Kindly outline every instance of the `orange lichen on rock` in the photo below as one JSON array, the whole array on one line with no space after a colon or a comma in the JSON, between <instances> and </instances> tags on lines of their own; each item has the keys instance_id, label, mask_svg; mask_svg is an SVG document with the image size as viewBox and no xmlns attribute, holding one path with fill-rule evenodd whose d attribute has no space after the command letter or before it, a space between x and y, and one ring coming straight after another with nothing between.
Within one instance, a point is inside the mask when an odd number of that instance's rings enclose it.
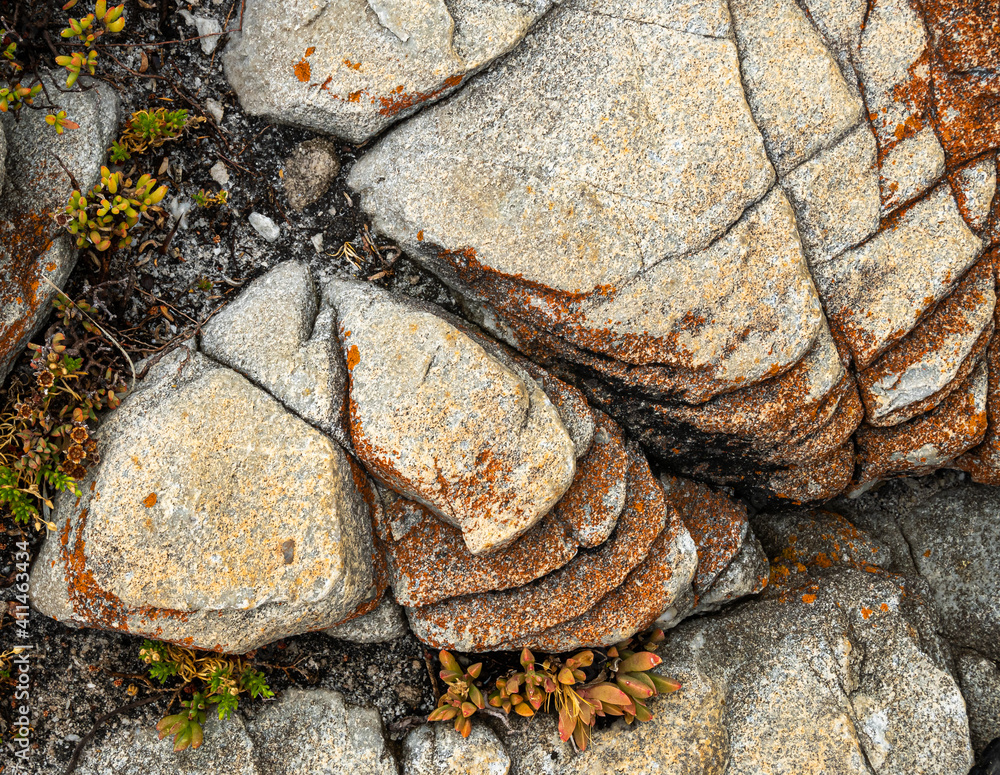
<instances>
[{"instance_id":1,"label":"orange lichen on rock","mask_svg":"<svg viewBox=\"0 0 1000 775\"><path fill-rule=\"evenodd\" d=\"M462 81L464 76L460 74L455 74L445 79L442 86L436 89L424 92L418 91L410 93L405 91L405 87L401 85L389 94L378 98L380 106L379 113L384 116L396 116L402 112L422 103L436 98L453 88L458 86Z\"/></svg>"},{"instance_id":2,"label":"orange lichen on rock","mask_svg":"<svg viewBox=\"0 0 1000 775\"><path fill-rule=\"evenodd\" d=\"M519 640L581 615L622 582L647 556L653 543L667 523L667 510L662 489L650 470L644 456L637 449L630 449L629 488L628 500L613 535L601 547L580 552L570 563L528 585L509 590L449 599L437 604L407 609L411 628L420 640L433 647L472 651L489 650L506 641Z\"/></svg>"},{"instance_id":3,"label":"orange lichen on rock","mask_svg":"<svg viewBox=\"0 0 1000 775\"><path fill-rule=\"evenodd\" d=\"M559 652L571 649L582 643L598 646L610 646L648 628L673 603L677 585L672 583L677 563L676 555L670 549L685 528L677 511L668 507L668 524L654 543L645 561L628 575L622 585L611 591L586 613L528 638L501 644L502 649L519 649L526 646L549 652Z\"/></svg>"},{"instance_id":4,"label":"orange lichen on rock","mask_svg":"<svg viewBox=\"0 0 1000 775\"><path fill-rule=\"evenodd\" d=\"M129 632L133 617L144 624L166 616L186 621L190 614L186 612L147 606L132 608L125 605L115 594L102 588L95 579L86 554L84 535L88 518L88 509L83 509L76 518L68 517L60 533L60 557L62 561L67 588L67 594L74 616L83 625L94 628Z\"/></svg>"},{"instance_id":5,"label":"orange lichen on rock","mask_svg":"<svg viewBox=\"0 0 1000 775\"><path fill-rule=\"evenodd\" d=\"M420 504L400 498L386 508L392 538L385 544L396 601L405 606L429 605L448 598L522 586L565 565L577 554L577 544L564 523L551 513L513 544L485 556L474 556L466 546L459 529L442 521Z\"/></svg>"},{"instance_id":6,"label":"orange lichen on rock","mask_svg":"<svg viewBox=\"0 0 1000 775\"><path fill-rule=\"evenodd\" d=\"M611 535L625 502L627 474L629 463L624 436L620 428L604 413L594 410L596 430L591 448L587 455L579 461L573 484L556 506L554 512L568 526L579 543L586 547L598 546Z\"/></svg>"},{"instance_id":7,"label":"orange lichen on rock","mask_svg":"<svg viewBox=\"0 0 1000 775\"><path fill-rule=\"evenodd\" d=\"M672 476L663 476L661 480L668 503L677 509L697 548L698 564L692 583L694 592L699 595L706 591L737 554L747 534L748 526L746 507L724 494L702 484Z\"/></svg>"},{"instance_id":8,"label":"orange lichen on rock","mask_svg":"<svg viewBox=\"0 0 1000 775\"><path fill-rule=\"evenodd\" d=\"M931 412L899 425L888 428L879 428L863 425L856 434L858 464L855 487L896 475L919 475L948 464L955 458L980 443L987 429L986 395L987 389L987 371L985 363L980 363L961 385Z\"/></svg>"},{"instance_id":9,"label":"orange lichen on rock","mask_svg":"<svg viewBox=\"0 0 1000 775\"><path fill-rule=\"evenodd\" d=\"M996 301L991 258L981 260L969 271L955 290L947 297L903 339L857 376L858 389L866 408L866 420L869 425L883 427L895 425L931 410L961 384L980 361L994 330L992 315ZM910 402L896 409L883 408L892 401L892 394L887 395L883 386L895 377L894 386L912 369L927 381L924 364L936 355L945 360L938 368L953 367L956 371L948 383L924 398ZM967 348L963 359L954 363L964 344Z\"/></svg>"}]
</instances>

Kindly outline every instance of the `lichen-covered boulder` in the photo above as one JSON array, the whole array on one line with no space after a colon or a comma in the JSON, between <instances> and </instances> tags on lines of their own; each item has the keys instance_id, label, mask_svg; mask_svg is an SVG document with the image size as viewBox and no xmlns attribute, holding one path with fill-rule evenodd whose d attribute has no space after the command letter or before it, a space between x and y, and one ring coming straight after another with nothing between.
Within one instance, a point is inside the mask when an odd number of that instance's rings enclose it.
<instances>
[{"instance_id":1,"label":"lichen-covered boulder","mask_svg":"<svg viewBox=\"0 0 1000 775\"><path fill-rule=\"evenodd\" d=\"M534 22L550 7L550 2L512 3L489 0L447 4L442 0L419 2L388 2L384 0L297 0L275 3L264 0L248 0L242 14L242 30L234 35L223 57L227 77L248 112L281 123L289 123L361 143L397 121L455 89L476 72L517 45Z\"/></svg>"},{"instance_id":2,"label":"lichen-covered boulder","mask_svg":"<svg viewBox=\"0 0 1000 775\"><path fill-rule=\"evenodd\" d=\"M45 110L26 108L17 115L4 114L2 120L7 156L0 200L0 383L7 375L15 359L47 315L57 287L64 284L76 262L77 251L70 238L51 220L55 214L63 211L74 187L71 175L85 191L100 179L100 168L117 130L119 106L116 92L106 84L81 78L82 89L67 91L47 73L42 77L49 95L58 95L57 102L81 128L58 135L45 121Z\"/></svg>"},{"instance_id":3,"label":"lichen-covered boulder","mask_svg":"<svg viewBox=\"0 0 1000 775\"><path fill-rule=\"evenodd\" d=\"M101 461L80 484L83 496L62 495L53 518L59 532L49 535L36 562L31 581L31 598L38 610L66 623L130 632L206 649L241 653L286 636L327 627L343 620L381 593L373 560L370 506L355 481L364 478L334 442L287 411L276 400L236 373L187 348L179 348L152 367L147 377L102 425L98 441Z\"/></svg>"},{"instance_id":4,"label":"lichen-covered boulder","mask_svg":"<svg viewBox=\"0 0 1000 775\"><path fill-rule=\"evenodd\" d=\"M951 672L932 612L907 579L884 572L865 570L844 558L826 559L780 574L761 597L713 616L689 620L670 632L658 652L665 662L656 670L681 680L682 690L649 701L652 721L629 728L620 721L599 732L585 754L576 754L558 739L555 722L533 721L502 737L512 758L512 772L518 775L651 771L651 762L669 762L669 773L707 775L793 772L805 775L966 775L972 762L965 703ZM768 545L778 556L807 542L818 546L831 536L819 525L794 532L798 540Z\"/></svg>"},{"instance_id":5,"label":"lichen-covered boulder","mask_svg":"<svg viewBox=\"0 0 1000 775\"><path fill-rule=\"evenodd\" d=\"M996 157L1000 128L993 76L968 75L997 72L991 29L974 7L893 0L863 3L662 2L595 11L590 2L569 2L549 11L511 55L449 97L387 133L357 162L349 178L375 225L455 290L469 315L532 358L582 374L584 392L675 471L772 498L817 500L893 477L955 464L1000 481L1000 454L964 454L991 443L985 369L996 301L987 249L999 239Z\"/></svg>"}]
</instances>

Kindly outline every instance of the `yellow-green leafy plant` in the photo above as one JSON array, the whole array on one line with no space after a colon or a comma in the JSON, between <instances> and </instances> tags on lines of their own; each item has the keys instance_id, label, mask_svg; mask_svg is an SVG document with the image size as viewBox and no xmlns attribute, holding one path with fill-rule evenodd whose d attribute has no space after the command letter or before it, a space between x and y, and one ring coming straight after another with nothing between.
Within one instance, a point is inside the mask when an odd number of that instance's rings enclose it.
<instances>
[{"instance_id":1,"label":"yellow-green leafy plant","mask_svg":"<svg viewBox=\"0 0 1000 775\"><path fill-rule=\"evenodd\" d=\"M126 388L123 379L113 366L102 363L102 357L110 348L102 332L88 318L97 311L83 301L74 302L60 293L54 303L59 330L47 338L45 343L27 345L34 355L30 363L31 381L26 384L16 374L11 384L6 402L0 410L0 512L9 512L16 522L55 527L42 516L43 509L53 509L52 497L58 491L80 492L77 482L99 458L92 431L102 410L117 407Z\"/></svg>"},{"instance_id":2,"label":"yellow-green leafy plant","mask_svg":"<svg viewBox=\"0 0 1000 775\"><path fill-rule=\"evenodd\" d=\"M17 44L11 37L6 29L0 28L0 82L0 112L18 111L24 105L32 105L34 99L40 92L42 88L40 82L28 87L17 77L24 71L24 65L17 60Z\"/></svg>"},{"instance_id":3,"label":"yellow-green leafy plant","mask_svg":"<svg viewBox=\"0 0 1000 775\"><path fill-rule=\"evenodd\" d=\"M152 110L143 110L133 113L127 121L125 129L118 141L114 142L110 148L111 160L117 164L131 159L133 154L141 154L152 148L159 147L170 141L179 139L187 128L194 126L204 121L204 117L192 117L186 109L178 109L169 111L164 108L159 108Z\"/></svg>"},{"instance_id":4,"label":"yellow-green leafy plant","mask_svg":"<svg viewBox=\"0 0 1000 775\"><path fill-rule=\"evenodd\" d=\"M531 650L525 649L520 654L520 670L512 669L494 679L494 688L487 693L486 702L493 708L530 718L540 712L553 712L557 715L560 736L563 741L571 740L577 749L585 750L598 717L621 716L626 722L651 720L652 714L645 702L657 694L673 692L680 688L679 682L649 672L663 661L653 652L664 639L663 630L655 630L640 638L631 638L608 649L601 657L600 667L595 670L595 650L585 650L568 657L549 656L538 662ZM454 720L456 730L467 737L471 730L471 717L478 711L484 711L483 692L479 679L483 663L478 663L463 671L455 656L444 650L439 655L443 669L439 674L449 688L427 720Z\"/></svg>"},{"instance_id":5,"label":"yellow-green leafy plant","mask_svg":"<svg viewBox=\"0 0 1000 775\"><path fill-rule=\"evenodd\" d=\"M107 251L113 247L122 248L131 244L132 240L128 230L138 223L142 216L152 211L163 211L158 206L167 192L166 184L156 188L156 180L146 173L133 185L131 178L126 179L122 172L112 172L106 167L101 167L101 181L86 195L77 190L72 191L65 213L58 214L56 221L76 237L76 246L81 249L89 245L99 251Z\"/></svg>"},{"instance_id":6,"label":"yellow-green leafy plant","mask_svg":"<svg viewBox=\"0 0 1000 775\"><path fill-rule=\"evenodd\" d=\"M175 678L182 682L176 692L191 691L190 699L181 702L182 711L163 717L156 726L160 740L172 734L174 741L174 750L178 752L189 748L198 748L203 742L203 724L210 706L214 706L220 720L225 720L238 706L239 695L248 694L253 698L274 696L263 673L254 668L251 661L243 657L196 650L146 639L140 651L140 658L148 667L150 676L163 684Z\"/></svg>"},{"instance_id":7,"label":"yellow-green leafy plant","mask_svg":"<svg viewBox=\"0 0 1000 775\"><path fill-rule=\"evenodd\" d=\"M195 204L199 207L205 208L216 205L222 205L228 202L229 191L224 190L220 190L216 195L201 188L193 197Z\"/></svg>"},{"instance_id":8,"label":"yellow-green leafy plant","mask_svg":"<svg viewBox=\"0 0 1000 775\"><path fill-rule=\"evenodd\" d=\"M55 127L57 134L63 134L65 129L79 129L79 124L68 119L66 111L61 110L54 114L48 114L45 118L46 122L51 126Z\"/></svg>"},{"instance_id":9,"label":"yellow-green leafy plant","mask_svg":"<svg viewBox=\"0 0 1000 775\"><path fill-rule=\"evenodd\" d=\"M86 52L74 52L70 55L57 56L55 60L58 65L66 68L69 74L66 83L67 89L74 85L84 69L93 76L95 72L98 55L95 49L97 42L104 34L121 32L125 25L124 4L108 7L107 0L97 0L94 12L80 19L70 18L67 26L60 33L62 37L71 41L75 39L86 48ZM63 6L65 11L76 5L77 0L72 0Z\"/></svg>"}]
</instances>

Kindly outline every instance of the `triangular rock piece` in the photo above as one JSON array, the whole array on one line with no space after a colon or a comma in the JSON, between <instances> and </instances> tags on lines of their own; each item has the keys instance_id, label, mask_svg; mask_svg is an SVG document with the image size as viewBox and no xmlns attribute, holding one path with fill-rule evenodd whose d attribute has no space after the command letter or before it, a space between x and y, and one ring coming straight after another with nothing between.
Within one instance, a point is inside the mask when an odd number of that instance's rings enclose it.
<instances>
[{"instance_id":1,"label":"triangular rock piece","mask_svg":"<svg viewBox=\"0 0 1000 775\"><path fill-rule=\"evenodd\" d=\"M338 330L349 373L349 422L354 451L372 474L396 492L428 505L436 514L459 527L470 551L477 555L506 546L537 523L569 489L575 474L575 447L554 405L532 379L523 379L449 322L369 284L336 280L326 288L338 316Z\"/></svg>"}]
</instances>

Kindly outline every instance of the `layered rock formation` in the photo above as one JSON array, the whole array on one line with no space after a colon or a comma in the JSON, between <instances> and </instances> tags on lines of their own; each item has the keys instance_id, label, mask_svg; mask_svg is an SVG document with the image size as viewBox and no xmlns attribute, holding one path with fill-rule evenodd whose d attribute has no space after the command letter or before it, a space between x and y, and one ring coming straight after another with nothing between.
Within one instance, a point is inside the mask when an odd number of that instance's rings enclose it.
<instances>
[{"instance_id":1,"label":"layered rock formation","mask_svg":"<svg viewBox=\"0 0 1000 775\"><path fill-rule=\"evenodd\" d=\"M66 622L135 632L204 648L241 652L308 629L375 642L399 632L399 607L383 593L390 584L416 635L429 644L468 651L529 646L551 651L619 641L659 620L666 626L764 587L768 565L748 528L745 509L724 494L675 476L659 482L640 448L577 390L475 328L432 305L400 297L362 282L334 280L318 291L306 265L289 261L260 278L205 327L199 352L192 345L167 354L101 427L99 464L82 484L83 498L61 497L54 519L61 532L48 539L32 579L32 597L39 610Z\"/></svg>"},{"instance_id":2,"label":"layered rock formation","mask_svg":"<svg viewBox=\"0 0 1000 775\"><path fill-rule=\"evenodd\" d=\"M458 292L469 315L532 358L580 374L587 394L675 471L767 496L804 501L862 489L884 478L958 464L982 480L998 479L991 448L962 457L982 442L988 428L986 356L994 328L993 254L985 251L996 238L996 154L1000 133L991 27L974 25L977 11L892 0L872 4L705 2L677 6L667 2L599 10L583 1L563 3L535 26L514 53L447 99L390 131L355 166L350 177L375 225ZM984 68L975 79L961 68Z\"/></svg>"}]
</instances>

